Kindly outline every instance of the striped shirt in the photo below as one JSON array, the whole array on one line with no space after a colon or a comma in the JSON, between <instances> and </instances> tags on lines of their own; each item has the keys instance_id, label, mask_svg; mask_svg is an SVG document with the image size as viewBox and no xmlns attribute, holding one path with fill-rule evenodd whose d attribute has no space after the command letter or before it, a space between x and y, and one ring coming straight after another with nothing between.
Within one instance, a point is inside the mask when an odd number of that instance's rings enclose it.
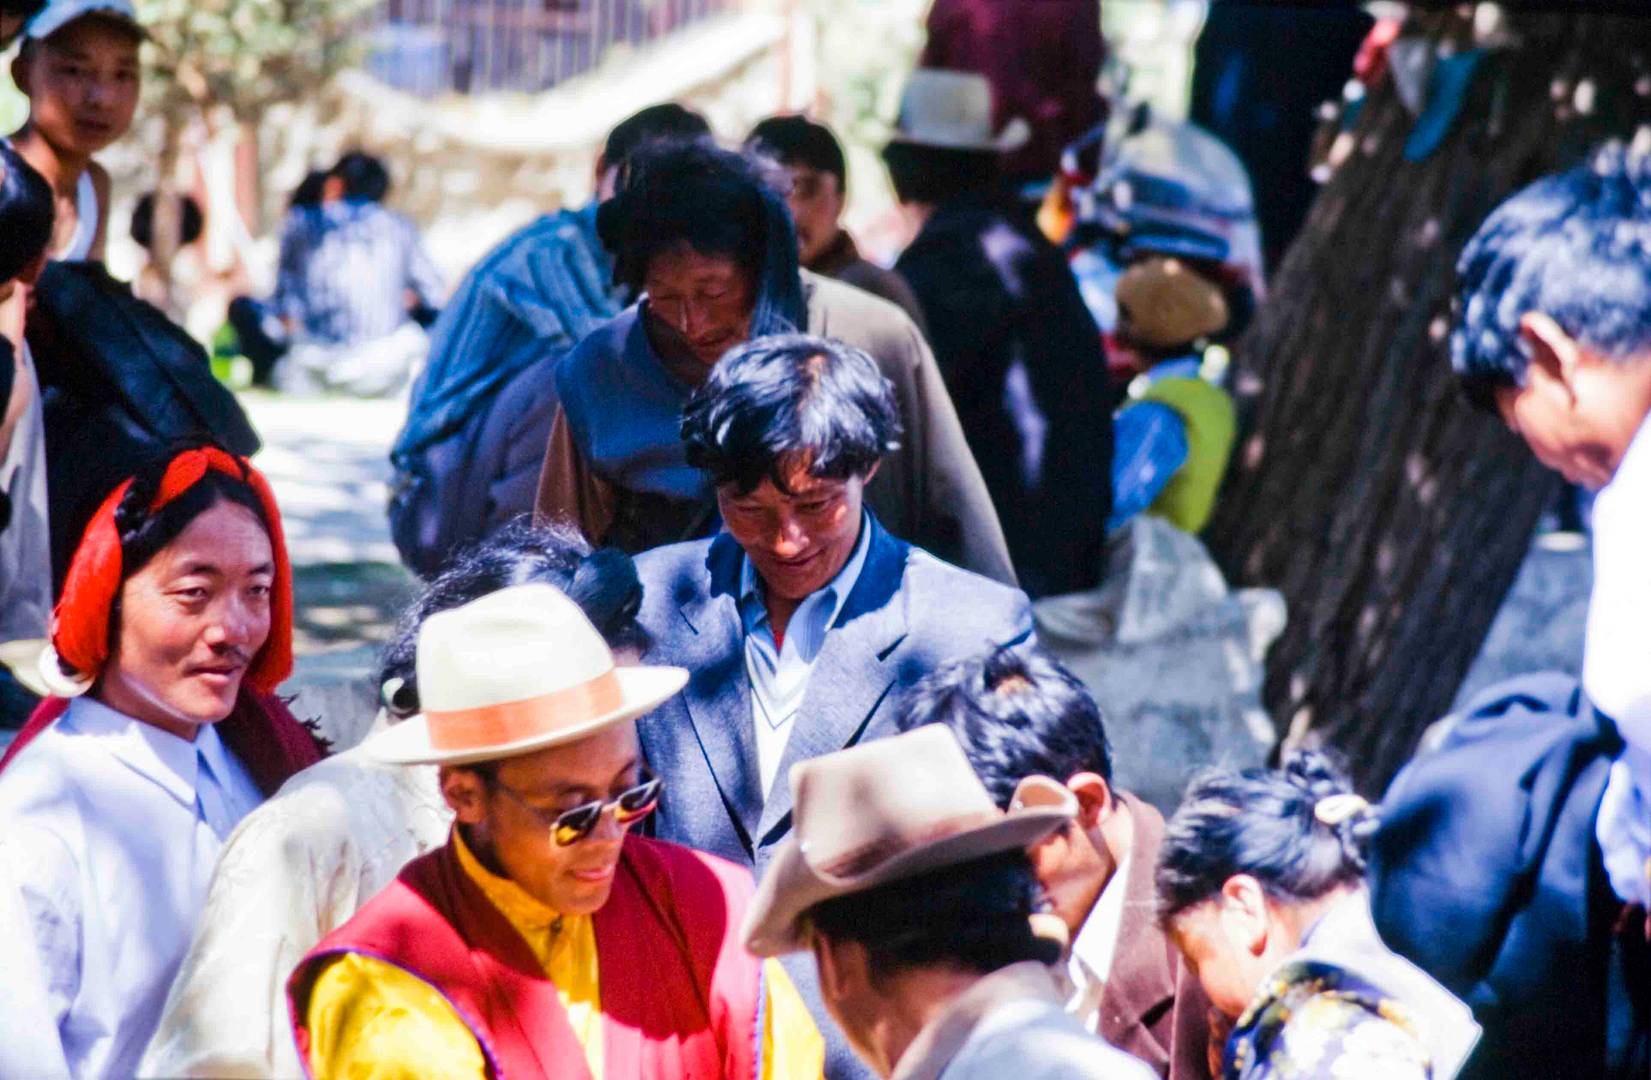
<instances>
[{"instance_id":1,"label":"striped shirt","mask_svg":"<svg viewBox=\"0 0 1651 1080\"><path fill-rule=\"evenodd\" d=\"M273 308L297 327L298 340L333 345L356 345L388 336L409 321L409 291L427 307L439 307L445 287L410 219L370 201L342 200L315 207L300 207L290 213L284 226Z\"/></svg>"},{"instance_id":2,"label":"striped shirt","mask_svg":"<svg viewBox=\"0 0 1651 1080\"><path fill-rule=\"evenodd\" d=\"M395 456L411 455L460 427L479 403L490 399L517 374L545 356L565 352L624 308L623 298L611 283L612 266L595 233L596 202L581 209L544 215L506 239L468 273L431 329L426 370L415 386L407 425L396 444Z\"/></svg>"}]
</instances>

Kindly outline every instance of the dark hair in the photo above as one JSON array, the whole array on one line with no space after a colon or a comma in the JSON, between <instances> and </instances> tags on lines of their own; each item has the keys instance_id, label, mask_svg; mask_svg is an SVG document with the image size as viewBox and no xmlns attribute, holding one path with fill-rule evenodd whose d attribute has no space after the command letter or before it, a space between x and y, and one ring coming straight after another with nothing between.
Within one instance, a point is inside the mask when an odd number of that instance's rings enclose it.
<instances>
[{"instance_id":1,"label":"dark hair","mask_svg":"<svg viewBox=\"0 0 1651 1080\"><path fill-rule=\"evenodd\" d=\"M835 940L854 941L866 947L874 980L917 968L941 966L985 974L1022 961L1054 962L1061 954L1061 944L1033 933L1030 917L1044 906L1042 891L1029 861L1023 852L1011 851L990 855L824 901L809 909L804 916L814 928Z\"/></svg>"},{"instance_id":2,"label":"dark hair","mask_svg":"<svg viewBox=\"0 0 1651 1080\"><path fill-rule=\"evenodd\" d=\"M656 256L686 248L705 256L730 258L750 275L756 296L751 322L751 337L794 331L805 323L796 235L789 211L778 191L783 181L757 158L721 149L707 141L650 143L632 154L623 170L617 194L598 209L597 224L602 243L615 259L614 281L640 293L649 265Z\"/></svg>"},{"instance_id":3,"label":"dark hair","mask_svg":"<svg viewBox=\"0 0 1651 1080\"><path fill-rule=\"evenodd\" d=\"M992 189L1000 178L999 156L996 151L946 149L892 141L883 149L883 157L898 199L904 203L941 204L959 195Z\"/></svg>"},{"instance_id":4,"label":"dark hair","mask_svg":"<svg viewBox=\"0 0 1651 1080\"><path fill-rule=\"evenodd\" d=\"M325 183L328 177L327 170L310 170L292 193L289 200L289 208L310 207L318 206L322 202Z\"/></svg>"},{"instance_id":5,"label":"dark hair","mask_svg":"<svg viewBox=\"0 0 1651 1080\"><path fill-rule=\"evenodd\" d=\"M981 656L946 664L919 681L908 693L896 722L902 731L933 723L944 724L956 735L977 775L1001 808L1008 808L1017 784L1028 775L1043 775L1062 781L1079 772L1092 772L1111 782L1110 750L1101 710L1082 682L1041 647L1004 645Z\"/></svg>"},{"instance_id":6,"label":"dark hair","mask_svg":"<svg viewBox=\"0 0 1651 1080\"><path fill-rule=\"evenodd\" d=\"M43 10L46 5L46 0L0 0L0 13L17 17L29 18Z\"/></svg>"},{"instance_id":7,"label":"dark hair","mask_svg":"<svg viewBox=\"0 0 1651 1080\"><path fill-rule=\"evenodd\" d=\"M166 471L177 450L149 460L134 476L130 486L115 508L114 519L120 542L122 562L122 580L130 578L173 541L200 515L221 503L233 503L251 510L267 533L273 536L274 532L255 491L246 479L209 468L198 482L157 510L150 509Z\"/></svg>"},{"instance_id":8,"label":"dark hair","mask_svg":"<svg viewBox=\"0 0 1651 1080\"><path fill-rule=\"evenodd\" d=\"M773 158L783 166L802 166L836 177L840 191L846 193L846 163L842 147L830 129L799 114L770 117L759 122L748 135L745 145L748 149Z\"/></svg>"},{"instance_id":9,"label":"dark hair","mask_svg":"<svg viewBox=\"0 0 1651 1080\"><path fill-rule=\"evenodd\" d=\"M867 474L884 455L898 448L901 429L892 386L869 356L858 348L831 339L799 334L757 338L729 351L714 367L685 407L681 430L689 464L709 472L715 484L733 483L743 496L769 478L782 492L787 490L781 466L806 455L811 476L842 480Z\"/></svg>"},{"instance_id":10,"label":"dark hair","mask_svg":"<svg viewBox=\"0 0 1651 1080\"><path fill-rule=\"evenodd\" d=\"M403 717L417 711L416 646L418 631L430 614L455 608L503 588L532 583L546 583L561 589L579 606L611 648L633 648L640 652L649 647L648 635L636 620L642 602L642 586L630 557L617 549L592 550L578 530L565 526L540 526L523 516L491 536L460 551L401 616L379 663L379 686L399 678L400 686L388 703L393 714Z\"/></svg>"},{"instance_id":11,"label":"dark hair","mask_svg":"<svg viewBox=\"0 0 1651 1080\"><path fill-rule=\"evenodd\" d=\"M1465 391L1476 404L1493 409L1495 389L1523 385L1529 360L1520 339L1519 322L1526 313L1539 312L1552 318L1564 331L1591 350L1621 361L1651 348L1651 159L1612 143L1598 152L1590 163L1538 181L1507 199L1490 214L1464 249L1457 266L1458 321L1451 342L1451 361Z\"/></svg>"},{"instance_id":12,"label":"dark hair","mask_svg":"<svg viewBox=\"0 0 1651 1080\"><path fill-rule=\"evenodd\" d=\"M154 239L154 218L156 202L156 193L151 191L140 197L133 210L129 231L130 238L144 249L151 249ZM188 194L180 194L176 196L179 212L179 246L185 246L199 240L204 230L204 217L199 202Z\"/></svg>"},{"instance_id":13,"label":"dark hair","mask_svg":"<svg viewBox=\"0 0 1651 1080\"><path fill-rule=\"evenodd\" d=\"M611 130L605 142L601 157L602 164L609 168L623 168L632 154L646 144L663 140L692 140L710 136L710 127L703 116L676 103L664 103L644 108L623 120Z\"/></svg>"},{"instance_id":14,"label":"dark hair","mask_svg":"<svg viewBox=\"0 0 1651 1080\"><path fill-rule=\"evenodd\" d=\"M8 142L0 142L0 284L13 280L41 255L50 244L55 214L53 194L47 182Z\"/></svg>"},{"instance_id":15,"label":"dark hair","mask_svg":"<svg viewBox=\"0 0 1651 1080\"><path fill-rule=\"evenodd\" d=\"M359 150L353 150L344 154L329 172L329 176L342 180L345 199L381 202L386 196L390 188L390 178L388 170L381 159Z\"/></svg>"},{"instance_id":16,"label":"dark hair","mask_svg":"<svg viewBox=\"0 0 1651 1080\"><path fill-rule=\"evenodd\" d=\"M1308 902L1363 879L1366 870L1365 845L1377 826L1374 814L1366 807L1330 825L1316 815L1320 802L1333 796L1352 796L1352 789L1344 774L1324 753L1302 750L1288 755L1281 769L1209 770L1192 779L1183 802L1168 822L1155 876L1159 916L1164 922L1216 895L1231 876L1244 873L1257 879L1269 897L1280 903Z\"/></svg>"}]
</instances>

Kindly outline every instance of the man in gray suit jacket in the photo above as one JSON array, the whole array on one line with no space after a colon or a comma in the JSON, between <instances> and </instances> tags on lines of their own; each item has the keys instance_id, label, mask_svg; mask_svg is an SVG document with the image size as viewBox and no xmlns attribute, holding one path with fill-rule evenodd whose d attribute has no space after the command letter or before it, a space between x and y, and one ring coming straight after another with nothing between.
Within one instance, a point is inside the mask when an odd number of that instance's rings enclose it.
<instances>
[{"instance_id":1,"label":"man in gray suit jacket","mask_svg":"<svg viewBox=\"0 0 1651 1080\"><path fill-rule=\"evenodd\" d=\"M715 538L647 551L636 560L645 590L640 622L653 638L647 661L685 666L693 674L684 692L638 723L649 767L666 782L655 820L657 835L751 866L759 878L792 826L788 769L795 763L896 732L895 708L902 690L948 659L1031 638L1030 608L1025 594L943 562L887 533L861 501L881 457L898 445L899 425L892 389L869 357L853 347L817 337L786 335L753 340L722 358L685 410L683 433L690 462L712 474L724 528ZM819 1006L813 966L802 956L790 970L828 1037L827 1074L834 1079L868 1075Z\"/></svg>"}]
</instances>

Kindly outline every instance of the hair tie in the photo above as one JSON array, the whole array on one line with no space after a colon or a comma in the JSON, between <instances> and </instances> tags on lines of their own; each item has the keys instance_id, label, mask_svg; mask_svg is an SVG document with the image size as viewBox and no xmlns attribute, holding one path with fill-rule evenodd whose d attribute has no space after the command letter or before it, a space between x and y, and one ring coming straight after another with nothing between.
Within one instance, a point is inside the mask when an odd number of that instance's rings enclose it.
<instances>
[{"instance_id":1,"label":"hair tie","mask_svg":"<svg viewBox=\"0 0 1651 1080\"><path fill-rule=\"evenodd\" d=\"M56 648L49 641L38 657L37 670L42 682L54 697L69 699L80 696L88 692L94 684L95 677L65 671Z\"/></svg>"},{"instance_id":2,"label":"hair tie","mask_svg":"<svg viewBox=\"0 0 1651 1080\"><path fill-rule=\"evenodd\" d=\"M1322 798L1314 804L1313 813L1316 820L1325 825L1333 828L1341 825L1353 817L1360 815L1369 810L1369 803L1361 796L1351 793L1343 793Z\"/></svg>"}]
</instances>

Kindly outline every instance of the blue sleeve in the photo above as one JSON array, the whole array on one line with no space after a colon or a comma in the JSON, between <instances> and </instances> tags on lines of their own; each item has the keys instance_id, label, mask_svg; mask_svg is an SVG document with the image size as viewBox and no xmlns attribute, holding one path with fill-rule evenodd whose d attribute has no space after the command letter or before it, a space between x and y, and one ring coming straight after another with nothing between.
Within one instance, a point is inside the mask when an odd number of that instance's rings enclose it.
<instances>
[{"instance_id":1,"label":"blue sleeve","mask_svg":"<svg viewBox=\"0 0 1651 1080\"><path fill-rule=\"evenodd\" d=\"M1188 445L1184 421L1172 407L1156 402L1140 402L1127 407L1117 415L1114 425L1115 446L1112 471L1113 507L1108 522L1108 531L1115 529L1151 505L1188 457Z\"/></svg>"}]
</instances>

